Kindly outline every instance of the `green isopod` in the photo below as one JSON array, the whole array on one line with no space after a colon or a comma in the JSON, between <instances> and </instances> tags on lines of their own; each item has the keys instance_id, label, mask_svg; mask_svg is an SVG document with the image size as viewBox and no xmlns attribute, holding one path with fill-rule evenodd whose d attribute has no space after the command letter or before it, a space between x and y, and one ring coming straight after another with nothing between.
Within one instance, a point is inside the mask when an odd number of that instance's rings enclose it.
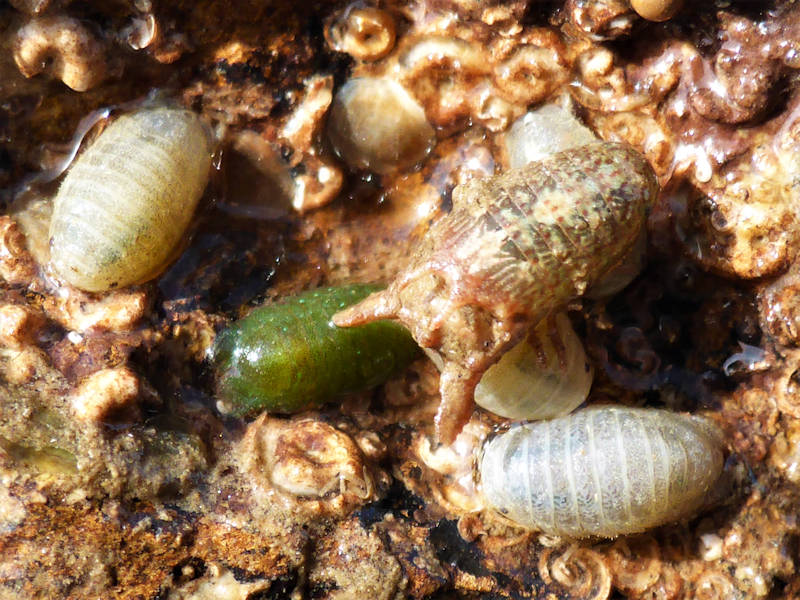
<instances>
[{"instance_id":1,"label":"green isopod","mask_svg":"<svg viewBox=\"0 0 800 600\"><path fill-rule=\"evenodd\" d=\"M278 304L258 308L246 317L234 323L218 335L212 351L217 377L217 395L221 399L220 408L223 412L240 416L263 411L289 413L319 406L338 395L370 388L383 382L410 363L420 352L407 329L396 323L386 320L352 328L337 328L330 319L334 313L361 300L381 287L360 284L340 287L323 288L301 294Z\"/></svg>"}]
</instances>

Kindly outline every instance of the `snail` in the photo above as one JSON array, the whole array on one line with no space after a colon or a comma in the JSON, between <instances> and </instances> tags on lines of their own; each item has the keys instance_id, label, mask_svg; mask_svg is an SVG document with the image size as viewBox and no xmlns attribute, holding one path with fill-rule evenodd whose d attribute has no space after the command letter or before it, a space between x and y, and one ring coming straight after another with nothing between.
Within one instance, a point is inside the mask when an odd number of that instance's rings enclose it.
<instances>
[{"instance_id":1,"label":"snail","mask_svg":"<svg viewBox=\"0 0 800 600\"><path fill-rule=\"evenodd\" d=\"M209 130L195 113L179 108L153 106L120 117L106 129L69 169L54 200L54 209L49 231L50 261L55 273L71 285L87 291L98 292L147 281L160 274L174 256L187 229L208 180L212 156L212 140Z\"/></svg>"},{"instance_id":2,"label":"snail","mask_svg":"<svg viewBox=\"0 0 800 600\"><path fill-rule=\"evenodd\" d=\"M362 299L375 290L376 286L356 284L347 286L324 288L304 293L274 305L259 308L226 329L217 337L212 352L217 374L217 389L222 412L238 415L250 414L263 410L271 412L291 413L318 406L340 394L366 389L378 385L409 364L420 352L406 329L390 321L378 322L351 329L336 328L329 320L335 312Z\"/></svg>"},{"instance_id":3,"label":"snail","mask_svg":"<svg viewBox=\"0 0 800 600\"><path fill-rule=\"evenodd\" d=\"M476 404L482 408L505 418L531 420L545 419L568 414L585 401L592 385L593 371L580 341L565 313L558 313L554 318L544 320L532 330L532 334L505 353L500 360L486 371L476 387L474 396Z\"/></svg>"},{"instance_id":4,"label":"snail","mask_svg":"<svg viewBox=\"0 0 800 600\"><path fill-rule=\"evenodd\" d=\"M336 151L351 168L370 170L380 174L412 166L424 158L433 147L436 141L435 131L427 120L422 106L397 82L389 79L362 77L349 80L335 95L328 122L328 135Z\"/></svg>"},{"instance_id":5,"label":"snail","mask_svg":"<svg viewBox=\"0 0 800 600\"><path fill-rule=\"evenodd\" d=\"M407 268L385 289L334 315L334 324L344 327L359 325L379 319L395 319L409 328L412 335L441 368L440 386L441 402L436 418L437 437L441 443L451 444L473 411L473 391L484 372L544 318L581 294L624 259L642 231L648 209L658 190L655 174L642 156L631 147L619 143L600 142L572 148L499 175L469 181L454 189L452 211L434 224L418 246Z\"/></svg>"},{"instance_id":6,"label":"snail","mask_svg":"<svg viewBox=\"0 0 800 600\"><path fill-rule=\"evenodd\" d=\"M557 419L519 425L499 434L485 443L478 463L481 491L485 502L493 509L521 526L564 537L577 538L594 536L611 537L638 532L687 517L699 508L721 474L723 462L721 443L712 426L699 418L653 409L603 406L587 408Z\"/></svg>"}]
</instances>

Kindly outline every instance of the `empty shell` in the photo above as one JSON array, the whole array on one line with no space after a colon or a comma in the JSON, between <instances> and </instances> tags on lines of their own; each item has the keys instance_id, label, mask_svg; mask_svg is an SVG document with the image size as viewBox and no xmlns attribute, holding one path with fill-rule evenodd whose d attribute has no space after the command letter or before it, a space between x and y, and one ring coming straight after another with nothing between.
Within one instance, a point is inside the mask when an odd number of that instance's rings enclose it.
<instances>
[{"instance_id":1,"label":"empty shell","mask_svg":"<svg viewBox=\"0 0 800 600\"><path fill-rule=\"evenodd\" d=\"M49 235L52 267L59 276L72 285L87 291L101 291L146 281L158 275L175 255L208 180L212 151L211 137L204 123L192 112L176 108L161 107L145 109L122 116L109 126L69 169L56 197Z\"/></svg>"},{"instance_id":2,"label":"empty shell","mask_svg":"<svg viewBox=\"0 0 800 600\"><path fill-rule=\"evenodd\" d=\"M561 418L517 426L491 439L484 445L479 468L483 496L489 506L524 527L571 538L594 536L611 537L638 532L689 516L700 507L721 473L723 461L721 444L711 425L699 419L662 410L620 407L593 407Z\"/></svg>"},{"instance_id":3,"label":"empty shell","mask_svg":"<svg viewBox=\"0 0 800 600\"><path fill-rule=\"evenodd\" d=\"M525 114L514 122L506 135L506 147L509 157L510 168L519 168L531 162L544 159L555 153L589 144L597 141L596 136L567 109L555 104L546 104L541 107Z\"/></svg>"},{"instance_id":4,"label":"empty shell","mask_svg":"<svg viewBox=\"0 0 800 600\"><path fill-rule=\"evenodd\" d=\"M411 166L426 157L436 142L435 132L427 120L423 108L399 83L389 79L364 77L351 79L337 93L334 99L328 124L329 138L338 153L351 168L370 170L379 173L386 173Z\"/></svg>"},{"instance_id":5,"label":"empty shell","mask_svg":"<svg viewBox=\"0 0 800 600\"><path fill-rule=\"evenodd\" d=\"M503 417L514 419L536 420L551 418L567 414L584 402L592 385L593 373L580 340L575 333L567 316L560 312L551 323L549 319L542 322L530 336L503 355L498 362L488 369L475 389L475 401L478 406Z\"/></svg>"}]
</instances>

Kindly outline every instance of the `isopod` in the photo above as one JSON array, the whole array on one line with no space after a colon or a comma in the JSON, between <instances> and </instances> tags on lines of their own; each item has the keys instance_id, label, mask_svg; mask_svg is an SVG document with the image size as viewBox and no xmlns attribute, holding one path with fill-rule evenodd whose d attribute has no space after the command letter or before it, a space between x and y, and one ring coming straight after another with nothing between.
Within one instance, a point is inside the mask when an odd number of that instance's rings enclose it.
<instances>
[{"instance_id":1,"label":"isopod","mask_svg":"<svg viewBox=\"0 0 800 600\"><path fill-rule=\"evenodd\" d=\"M212 141L208 129L196 114L180 108L159 107L144 109L122 116L109 126L69 169L56 195L49 234L52 267L59 276L73 286L92 292L101 291L146 281L158 275L174 256L208 180L212 155Z\"/></svg>"},{"instance_id":2,"label":"isopod","mask_svg":"<svg viewBox=\"0 0 800 600\"><path fill-rule=\"evenodd\" d=\"M700 508L721 473L723 461L721 443L711 424L697 418L656 409L617 407L592 407L555 419L516 426L484 443L478 468L482 493L487 505L523 527L570 538L595 536L612 537L638 532L687 517Z\"/></svg>"},{"instance_id":3,"label":"isopod","mask_svg":"<svg viewBox=\"0 0 800 600\"><path fill-rule=\"evenodd\" d=\"M499 175L470 181L453 190L453 211L435 223L416 249L410 263L385 290L373 294L360 303L333 316L337 326L359 325L378 319L396 319L410 329L414 338L442 368L440 383L441 401L436 419L438 440L450 444L469 418L474 405L473 392L483 373L542 319L565 304L623 260L642 230L648 209L658 189L654 173L642 156L628 145L600 142L573 148Z\"/></svg>"},{"instance_id":4,"label":"isopod","mask_svg":"<svg viewBox=\"0 0 800 600\"><path fill-rule=\"evenodd\" d=\"M216 341L212 352L217 373L217 393L222 400L221 411L242 416L264 410L272 412L290 413L318 406L340 394L366 389L383 382L418 356L419 350L406 328L390 321L377 322L351 329L338 328L329 321L335 312L362 299L378 288L370 285L352 285L341 287L324 288L302 294L274 305L259 308L221 332Z\"/></svg>"}]
</instances>

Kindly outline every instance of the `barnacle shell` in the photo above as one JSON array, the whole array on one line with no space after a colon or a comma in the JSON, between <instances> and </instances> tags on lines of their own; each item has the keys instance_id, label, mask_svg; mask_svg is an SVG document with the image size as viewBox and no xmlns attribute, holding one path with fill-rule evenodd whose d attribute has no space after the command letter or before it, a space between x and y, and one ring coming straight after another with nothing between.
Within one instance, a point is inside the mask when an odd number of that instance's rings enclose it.
<instances>
[{"instance_id":1,"label":"barnacle shell","mask_svg":"<svg viewBox=\"0 0 800 600\"><path fill-rule=\"evenodd\" d=\"M498 88L505 97L514 103L527 104L539 102L553 92L567 78L567 72L563 65L559 54L553 49L540 47L533 45L519 47L509 58L497 66L494 80Z\"/></svg>"},{"instance_id":2,"label":"barnacle shell","mask_svg":"<svg viewBox=\"0 0 800 600\"><path fill-rule=\"evenodd\" d=\"M577 538L591 536L611 537L637 532L686 517L699 508L721 472L723 460L720 442L710 425L698 419L661 410L619 407L593 407L556 419L517 426L489 440L483 447L479 468L483 496L491 507L522 526L552 534Z\"/></svg>"},{"instance_id":3,"label":"barnacle shell","mask_svg":"<svg viewBox=\"0 0 800 600\"><path fill-rule=\"evenodd\" d=\"M579 406L587 397L592 383L593 373L580 340L574 332L567 316L560 312L553 320L554 331L549 319L539 324L531 335L506 353L486 371L475 389L475 401L478 406L507 418L532 420L545 419L567 414Z\"/></svg>"},{"instance_id":4,"label":"barnacle shell","mask_svg":"<svg viewBox=\"0 0 800 600\"><path fill-rule=\"evenodd\" d=\"M333 21L329 27L325 29L325 36L328 43L334 50L348 53L356 59L367 61L375 61L389 53L394 46L396 35L394 20L389 12L373 7L364 7L356 5L350 5L338 16Z\"/></svg>"},{"instance_id":5,"label":"barnacle shell","mask_svg":"<svg viewBox=\"0 0 800 600\"><path fill-rule=\"evenodd\" d=\"M256 486L263 488L274 488L292 499L292 509L303 508L334 514L344 514L356 506L374 498L375 487L368 463L355 441L342 431L313 417L304 417L286 420L263 414L249 425L236 453L240 464Z\"/></svg>"},{"instance_id":6,"label":"barnacle shell","mask_svg":"<svg viewBox=\"0 0 800 600\"><path fill-rule=\"evenodd\" d=\"M141 110L121 117L107 128L70 168L55 199L50 231L51 265L58 275L72 285L88 291L102 291L145 281L158 275L173 256L187 228L207 182L211 163L211 141L206 127L195 113L182 109L162 107Z\"/></svg>"},{"instance_id":7,"label":"barnacle shell","mask_svg":"<svg viewBox=\"0 0 800 600\"><path fill-rule=\"evenodd\" d=\"M332 143L338 153L351 167L385 173L396 169L410 166L424 158L436 143L435 132L427 120L423 109L411 95L395 80L364 77L351 79L336 93L330 115L328 133Z\"/></svg>"},{"instance_id":8,"label":"barnacle shell","mask_svg":"<svg viewBox=\"0 0 800 600\"><path fill-rule=\"evenodd\" d=\"M40 73L46 68L66 85L75 91L83 92L95 87L105 79L108 71L108 51L103 42L99 40L77 19L61 15L36 18L32 19L18 31L14 49L14 59L21 73L26 77L32 77Z\"/></svg>"},{"instance_id":9,"label":"barnacle shell","mask_svg":"<svg viewBox=\"0 0 800 600\"><path fill-rule=\"evenodd\" d=\"M613 143L596 143L568 150L500 175L467 182L453 190L453 210L434 225L417 249L409 267L385 290L334 316L335 324L348 327L383 318L396 318L410 329L415 340L430 353L438 353L443 366L439 385L442 399L436 421L438 436L446 443L452 442L472 412L474 389L484 372L546 315L582 293L625 257L642 229L648 209L658 188L653 172L640 154L628 146Z\"/></svg>"}]
</instances>

